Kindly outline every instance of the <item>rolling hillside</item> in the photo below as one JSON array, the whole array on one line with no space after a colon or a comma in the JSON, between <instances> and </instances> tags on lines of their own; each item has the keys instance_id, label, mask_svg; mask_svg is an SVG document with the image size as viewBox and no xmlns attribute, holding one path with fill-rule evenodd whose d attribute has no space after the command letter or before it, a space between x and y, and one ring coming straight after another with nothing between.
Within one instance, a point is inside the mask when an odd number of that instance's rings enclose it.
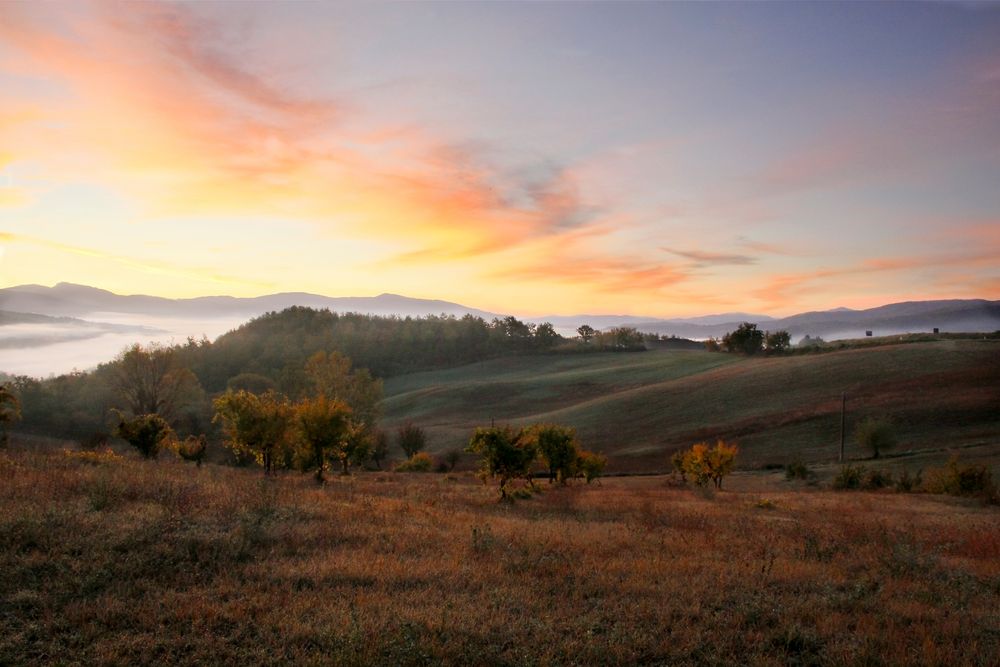
<instances>
[{"instance_id":1,"label":"rolling hillside","mask_svg":"<svg viewBox=\"0 0 1000 667\"><path fill-rule=\"evenodd\" d=\"M409 419L427 429L433 452L463 446L472 430L495 419L499 423L558 422L576 426L584 445L610 455L612 468L620 470L663 469L665 453L703 439L721 437L738 439L742 447L744 467L786 462L797 457L814 463L835 459L839 442L841 392L848 393L847 435L858 419L870 414L889 415L896 421L901 441L896 453L971 445L985 445L968 451L976 456L1000 454L1000 341L948 340L785 357L742 358L718 353L683 351L506 358L445 370L396 377L387 380L384 427L392 428ZM867 456L848 439L847 457Z\"/></svg>"}]
</instances>

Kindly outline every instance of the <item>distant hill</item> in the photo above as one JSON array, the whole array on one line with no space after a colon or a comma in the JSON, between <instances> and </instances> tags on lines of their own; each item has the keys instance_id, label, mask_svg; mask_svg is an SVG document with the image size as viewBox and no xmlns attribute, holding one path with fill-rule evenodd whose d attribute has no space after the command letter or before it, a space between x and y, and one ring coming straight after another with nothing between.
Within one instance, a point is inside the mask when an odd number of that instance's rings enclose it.
<instances>
[{"instance_id":1,"label":"distant hill","mask_svg":"<svg viewBox=\"0 0 1000 667\"><path fill-rule=\"evenodd\" d=\"M842 308L798 314L782 318L773 318L766 315L738 312L674 319L652 318L633 315L555 315L525 319L535 322L551 322L561 334L573 336L577 327L585 323L599 330L619 326L635 327L641 331L694 339L723 336L744 321L756 322L764 329L789 331L794 341L806 335L830 340L863 337L869 329L875 336L932 331L936 326L942 332L989 332L1000 330L1000 301L971 299L903 302L862 310ZM25 285L0 289L0 309L51 316L90 317L104 313L191 319L230 316L249 318L295 306L384 316L473 315L491 321L497 314L448 301L412 298L394 294L383 294L373 297L331 297L302 292L289 292L249 298L220 296L174 299L142 295L118 295L102 289L68 283L60 283L52 287Z\"/></svg>"},{"instance_id":2,"label":"distant hill","mask_svg":"<svg viewBox=\"0 0 1000 667\"><path fill-rule=\"evenodd\" d=\"M767 315L736 312L701 316L697 317L664 319L658 318L645 318L634 315L553 315L537 318L537 321L546 321L563 330L563 333L575 331L577 327L586 324L598 329L623 326L636 327L643 331L653 332L652 327L680 327L693 326L698 332L702 326L723 325L728 326L735 322L751 321L761 323L770 322L775 319Z\"/></svg>"},{"instance_id":3,"label":"distant hill","mask_svg":"<svg viewBox=\"0 0 1000 667\"><path fill-rule=\"evenodd\" d=\"M830 340L865 337L867 331L872 331L874 336L881 336L908 333L931 332L936 327L942 332L991 332L1000 330L1000 301L974 300L941 300L896 303L864 310L854 310L843 308L827 311L809 312L776 319L748 316L727 322L699 323L692 320L643 320L626 323L643 331L699 339L721 336L734 329L743 321L757 322L763 330L788 330L794 341L806 335Z\"/></svg>"},{"instance_id":4,"label":"distant hill","mask_svg":"<svg viewBox=\"0 0 1000 667\"><path fill-rule=\"evenodd\" d=\"M301 292L282 293L248 298L225 296L212 296L178 299L141 295L118 295L106 290L69 283L59 283L55 286L25 285L0 289L0 309L53 316L85 317L97 313L116 313L164 317L197 318L237 314L252 317L266 312L277 311L296 305L342 312L356 312L364 314L409 316L414 317L445 314L460 317L466 313L492 320L494 314L447 301L412 298L393 294L384 294L374 297L331 297Z\"/></svg>"}]
</instances>

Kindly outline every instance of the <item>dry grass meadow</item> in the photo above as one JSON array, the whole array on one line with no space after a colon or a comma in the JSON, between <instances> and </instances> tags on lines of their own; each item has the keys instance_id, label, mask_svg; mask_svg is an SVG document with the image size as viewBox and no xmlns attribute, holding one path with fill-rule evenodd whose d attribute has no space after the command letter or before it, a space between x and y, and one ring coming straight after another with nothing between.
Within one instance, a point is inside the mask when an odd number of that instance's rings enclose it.
<instances>
[{"instance_id":1,"label":"dry grass meadow","mask_svg":"<svg viewBox=\"0 0 1000 667\"><path fill-rule=\"evenodd\" d=\"M841 493L772 482L760 473L736 474L726 483L730 489L711 495L669 486L665 477L608 478L601 484L551 488L511 504L498 504L495 491L470 475L361 473L317 487L308 475L286 474L264 481L259 471L130 458L91 461L72 455L13 450L0 453L0 664L425 664L530 665L535 664L1000 665L1000 511L971 501L937 496L884 493Z\"/></svg>"}]
</instances>

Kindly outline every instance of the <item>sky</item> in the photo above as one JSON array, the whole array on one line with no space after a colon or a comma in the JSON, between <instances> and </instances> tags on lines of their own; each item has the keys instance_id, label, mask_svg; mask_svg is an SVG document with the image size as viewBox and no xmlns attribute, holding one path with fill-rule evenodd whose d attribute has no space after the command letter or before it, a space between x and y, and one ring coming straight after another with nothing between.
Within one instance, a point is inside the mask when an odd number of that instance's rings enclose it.
<instances>
[{"instance_id":1,"label":"sky","mask_svg":"<svg viewBox=\"0 0 1000 667\"><path fill-rule=\"evenodd\" d=\"M312 3L32 3L0 2L0 287L74 281L124 294L252 296L290 290L349 297L394 293L454 301L482 309L520 314L621 313L668 317L738 310L776 315L842 306L860 308L919 298L1000 298L1000 3Z\"/></svg>"}]
</instances>

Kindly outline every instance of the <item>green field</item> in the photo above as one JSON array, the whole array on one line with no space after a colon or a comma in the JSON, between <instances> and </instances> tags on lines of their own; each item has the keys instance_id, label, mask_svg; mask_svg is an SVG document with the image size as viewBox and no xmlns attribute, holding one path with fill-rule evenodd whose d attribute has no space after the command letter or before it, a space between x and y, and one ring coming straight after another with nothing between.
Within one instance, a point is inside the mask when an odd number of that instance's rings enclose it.
<instances>
[{"instance_id":1,"label":"green field","mask_svg":"<svg viewBox=\"0 0 1000 667\"><path fill-rule=\"evenodd\" d=\"M947 457L950 449L962 448L964 458L991 458L1000 453L1000 340L945 340L844 350L810 355L750 358L697 351L663 351L514 357L388 379L383 425L390 430L409 419L427 430L432 453L462 447L475 427L491 422L517 424L541 421L564 423L576 428L584 446L610 455L613 470L645 471L665 468L665 454L703 439L722 437L740 442L742 467L756 467L800 458L813 464L835 460L839 445L841 394L847 393L847 458L867 457L849 438L853 424L866 415L888 415L896 422L900 443L894 453L929 462Z\"/></svg>"}]
</instances>

